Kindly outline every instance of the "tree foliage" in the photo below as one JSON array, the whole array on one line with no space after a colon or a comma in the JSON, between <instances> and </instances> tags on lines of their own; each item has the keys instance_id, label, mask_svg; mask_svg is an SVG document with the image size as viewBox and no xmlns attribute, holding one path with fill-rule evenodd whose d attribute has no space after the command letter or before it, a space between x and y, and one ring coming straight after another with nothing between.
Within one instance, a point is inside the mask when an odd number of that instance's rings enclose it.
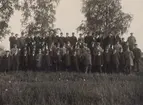
<instances>
[{"instance_id":1,"label":"tree foliage","mask_svg":"<svg viewBox=\"0 0 143 105\"><path fill-rule=\"evenodd\" d=\"M60 0L23 0L25 1L21 2L21 6L22 16L23 17L22 22L22 26L24 27L24 31L26 31L28 35L32 35L32 34L36 35L37 34L44 35L48 33L48 32L54 28L54 24L53 24L55 20L55 15L56 11L55 10L57 5L59 1Z\"/></svg>"},{"instance_id":2,"label":"tree foliage","mask_svg":"<svg viewBox=\"0 0 143 105\"><path fill-rule=\"evenodd\" d=\"M8 34L10 33L10 29L8 25L8 23L10 19L13 14L15 9L18 9L18 0L0 0L0 39L4 37Z\"/></svg>"},{"instance_id":3,"label":"tree foliage","mask_svg":"<svg viewBox=\"0 0 143 105\"><path fill-rule=\"evenodd\" d=\"M8 24L12 15L14 14L15 10L20 10L18 11L22 12L22 17L21 24L22 22L23 31L27 32L28 34L33 35L31 34L41 33L41 35L45 34L51 30L57 31L57 29L54 29L54 25L55 17L54 17L56 12L55 11L57 3L58 5L59 0L0 0L0 39L6 36L6 35L10 33L10 26L9 28Z\"/></svg>"},{"instance_id":4,"label":"tree foliage","mask_svg":"<svg viewBox=\"0 0 143 105\"><path fill-rule=\"evenodd\" d=\"M127 30L130 25L132 18L133 17L129 14L122 11L121 0L81 0L83 1L82 14L83 12L86 18L86 19L77 29L78 31L87 32L101 33L104 35L112 34L114 35L118 35L120 33L124 34Z\"/></svg>"}]
</instances>

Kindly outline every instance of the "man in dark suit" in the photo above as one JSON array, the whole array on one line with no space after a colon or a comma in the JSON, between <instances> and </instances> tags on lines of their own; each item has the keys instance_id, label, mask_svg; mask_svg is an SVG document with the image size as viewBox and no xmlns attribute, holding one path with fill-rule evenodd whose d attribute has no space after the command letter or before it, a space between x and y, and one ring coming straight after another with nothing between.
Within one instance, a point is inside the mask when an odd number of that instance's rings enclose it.
<instances>
[{"instance_id":1,"label":"man in dark suit","mask_svg":"<svg viewBox=\"0 0 143 105\"><path fill-rule=\"evenodd\" d=\"M46 44L48 47L49 49L51 47L52 41L52 36L51 38L50 34L47 34L45 38Z\"/></svg>"},{"instance_id":2,"label":"man in dark suit","mask_svg":"<svg viewBox=\"0 0 143 105\"><path fill-rule=\"evenodd\" d=\"M112 51L111 53L110 50L108 48L104 50L106 51L103 53L104 67L104 72L107 73L111 73L111 55Z\"/></svg>"},{"instance_id":3,"label":"man in dark suit","mask_svg":"<svg viewBox=\"0 0 143 105\"><path fill-rule=\"evenodd\" d=\"M66 33L65 41L66 45L69 41L70 43L70 38L69 33Z\"/></svg>"},{"instance_id":4,"label":"man in dark suit","mask_svg":"<svg viewBox=\"0 0 143 105\"><path fill-rule=\"evenodd\" d=\"M42 64L43 58L42 50L40 48L39 51L37 55L36 56L36 68L39 72L42 68Z\"/></svg>"},{"instance_id":5,"label":"man in dark suit","mask_svg":"<svg viewBox=\"0 0 143 105\"><path fill-rule=\"evenodd\" d=\"M119 73L119 67L120 61L119 63L120 56L116 49L114 49L112 54L111 57L111 62L112 68L112 72L117 73Z\"/></svg>"},{"instance_id":6,"label":"man in dark suit","mask_svg":"<svg viewBox=\"0 0 143 105\"><path fill-rule=\"evenodd\" d=\"M131 71L133 66L134 66L134 55L132 51L128 48L124 53L125 65L125 72L126 74L130 74Z\"/></svg>"},{"instance_id":7,"label":"man in dark suit","mask_svg":"<svg viewBox=\"0 0 143 105\"><path fill-rule=\"evenodd\" d=\"M97 72L102 73L103 68L102 70L103 64L103 54L99 51L98 51L96 57L95 55L95 60L94 64L95 62L95 67L97 71Z\"/></svg>"},{"instance_id":8,"label":"man in dark suit","mask_svg":"<svg viewBox=\"0 0 143 105\"><path fill-rule=\"evenodd\" d=\"M25 44L25 39L24 32L21 32L21 37L18 38L19 42L19 48L22 49L23 49L23 48Z\"/></svg>"},{"instance_id":9,"label":"man in dark suit","mask_svg":"<svg viewBox=\"0 0 143 105\"><path fill-rule=\"evenodd\" d=\"M113 34L108 34L110 35L105 38L104 39L104 48L108 45L110 44L112 47L114 40L114 39L112 35Z\"/></svg>"},{"instance_id":10,"label":"man in dark suit","mask_svg":"<svg viewBox=\"0 0 143 105\"><path fill-rule=\"evenodd\" d=\"M23 67L22 65L22 70L27 71L28 69L28 53L26 49L25 48L23 55L23 65L22 63Z\"/></svg>"},{"instance_id":11,"label":"man in dark suit","mask_svg":"<svg viewBox=\"0 0 143 105\"><path fill-rule=\"evenodd\" d=\"M141 55L141 51L138 47L136 43L135 45L135 49L134 47L133 52L135 58L134 59L134 70L135 68L138 73L140 70L140 65L139 67L140 63Z\"/></svg>"},{"instance_id":12,"label":"man in dark suit","mask_svg":"<svg viewBox=\"0 0 143 105\"><path fill-rule=\"evenodd\" d=\"M62 32L61 31L59 39L60 47L63 47L65 39L65 37L64 37Z\"/></svg>"},{"instance_id":13,"label":"man in dark suit","mask_svg":"<svg viewBox=\"0 0 143 105\"><path fill-rule=\"evenodd\" d=\"M90 49L88 48L87 47L85 52L84 50L84 67L85 71L83 72L87 73L91 73L92 62Z\"/></svg>"},{"instance_id":14,"label":"man in dark suit","mask_svg":"<svg viewBox=\"0 0 143 105\"><path fill-rule=\"evenodd\" d=\"M66 50L66 55L65 53L64 58L65 70L70 72L71 68L71 56L69 50Z\"/></svg>"},{"instance_id":15,"label":"man in dark suit","mask_svg":"<svg viewBox=\"0 0 143 105\"><path fill-rule=\"evenodd\" d=\"M10 43L10 48L11 50L14 46L16 39L13 32L12 34L11 32L11 35L9 39Z\"/></svg>"},{"instance_id":16,"label":"man in dark suit","mask_svg":"<svg viewBox=\"0 0 143 105\"><path fill-rule=\"evenodd\" d=\"M46 50L46 52L43 57L43 65L42 63L43 67L43 68L46 72L51 71L51 58L49 50Z\"/></svg>"},{"instance_id":17,"label":"man in dark suit","mask_svg":"<svg viewBox=\"0 0 143 105\"><path fill-rule=\"evenodd\" d=\"M72 36L70 39L70 41L71 45L75 47L77 40L76 36L75 38L75 33L73 31Z\"/></svg>"},{"instance_id":18,"label":"man in dark suit","mask_svg":"<svg viewBox=\"0 0 143 105\"><path fill-rule=\"evenodd\" d=\"M72 66L72 71L80 72L79 71L79 67L78 56L77 51L74 51L71 58Z\"/></svg>"},{"instance_id":19,"label":"man in dark suit","mask_svg":"<svg viewBox=\"0 0 143 105\"><path fill-rule=\"evenodd\" d=\"M15 41L14 46L16 44L19 49L20 47L20 39L18 34L15 34Z\"/></svg>"},{"instance_id":20,"label":"man in dark suit","mask_svg":"<svg viewBox=\"0 0 143 105\"><path fill-rule=\"evenodd\" d=\"M121 39L119 35L114 35L113 38L113 42L114 46L117 42L121 43Z\"/></svg>"},{"instance_id":21,"label":"man in dark suit","mask_svg":"<svg viewBox=\"0 0 143 105\"><path fill-rule=\"evenodd\" d=\"M119 63L120 65L119 66L120 72L124 73L125 71L124 72L125 68L125 61L123 49L121 49L119 53L120 58L119 59Z\"/></svg>"},{"instance_id":22,"label":"man in dark suit","mask_svg":"<svg viewBox=\"0 0 143 105\"><path fill-rule=\"evenodd\" d=\"M89 49L90 47L90 51L91 50L93 39L93 38L88 32L87 37L86 35L84 41L85 39L85 44L86 42Z\"/></svg>"},{"instance_id":23,"label":"man in dark suit","mask_svg":"<svg viewBox=\"0 0 143 105\"><path fill-rule=\"evenodd\" d=\"M10 70L10 65L11 61L10 63L11 58L10 60L10 54L9 56L10 52L8 51L6 51L6 54L2 57L1 62L1 69L5 72L11 71Z\"/></svg>"},{"instance_id":24,"label":"man in dark suit","mask_svg":"<svg viewBox=\"0 0 143 105\"><path fill-rule=\"evenodd\" d=\"M53 36L53 40L55 45L58 46L59 40L59 36L55 34L55 36Z\"/></svg>"},{"instance_id":25,"label":"man in dark suit","mask_svg":"<svg viewBox=\"0 0 143 105\"><path fill-rule=\"evenodd\" d=\"M35 54L36 50L33 50L29 57L28 56L28 61L29 65L28 68L33 71L37 70L36 69L36 52Z\"/></svg>"}]
</instances>

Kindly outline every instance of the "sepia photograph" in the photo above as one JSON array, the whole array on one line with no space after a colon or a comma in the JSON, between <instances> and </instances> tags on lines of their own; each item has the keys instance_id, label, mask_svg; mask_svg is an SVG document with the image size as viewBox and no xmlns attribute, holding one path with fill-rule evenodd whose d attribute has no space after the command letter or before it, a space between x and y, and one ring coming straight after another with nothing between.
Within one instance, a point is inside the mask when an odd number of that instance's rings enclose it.
<instances>
[{"instance_id":1,"label":"sepia photograph","mask_svg":"<svg viewBox=\"0 0 143 105\"><path fill-rule=\"evenodd\" d=\"M0 105L143 105L143 35L143 0L0 0Z\"/></svg>"}]
</instances>

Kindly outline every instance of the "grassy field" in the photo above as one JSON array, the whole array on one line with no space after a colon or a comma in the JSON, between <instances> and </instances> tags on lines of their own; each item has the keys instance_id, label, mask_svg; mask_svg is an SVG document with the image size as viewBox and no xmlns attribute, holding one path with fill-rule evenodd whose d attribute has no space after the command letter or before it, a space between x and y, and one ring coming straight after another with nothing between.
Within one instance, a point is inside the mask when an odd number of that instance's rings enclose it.
<instances>
[{"instance_id":1,"label":"grassy field","mask_svg":"<svg viewBox=\"0 0 143 105\"><path fill-rule=\"evenodd\" d=\"M115 74L111 75L103 74L86 74L70 73L62 72L64 73L57 72L59 73L55 73L33 72L12 72L7 74L1 73L0 76L0 105L143 105L143 73L140 73L136 74L132 73L131 75Z\"/></svg>"}]
</instances>

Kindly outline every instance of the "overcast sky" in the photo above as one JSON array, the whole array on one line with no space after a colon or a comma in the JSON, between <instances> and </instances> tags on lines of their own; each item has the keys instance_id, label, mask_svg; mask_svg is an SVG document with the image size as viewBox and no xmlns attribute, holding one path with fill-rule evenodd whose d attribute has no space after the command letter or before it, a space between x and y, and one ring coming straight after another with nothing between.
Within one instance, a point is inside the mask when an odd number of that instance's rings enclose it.
<instances>
[{"instance_id":1,"label":"overcast sky","mask_svg":"<svg viewBox=\"0 0 143 105\"><path fill-rule=\"evenodd\" d=\"M72 33L70 32L75 32L75 29L79 26L81 22L84 18L83 14L81 13L81 9L82 5L81 4L81 0L61 0L59 6L57 8L56 19L55 26L61 28L64 33L67 32ZM123 11L129 13L133 14L134 18L132 22L130 29L129 27L129 32L125 34L125 37L128 37L129 33L132 32L134 33L137 39L137 41L139 45L139 46L143 51L143 38L141 37L143 32L143 0L122 0L122 3ZM12 17L10 22L11 30L16 33L20 34L20 29L21 24L20 22L21 14L18 12L16 12ZM7 38L3 40L2 45L4 45L6 49L10 49L9 48L8 36Z\"/></svg>"}]
</instances>

